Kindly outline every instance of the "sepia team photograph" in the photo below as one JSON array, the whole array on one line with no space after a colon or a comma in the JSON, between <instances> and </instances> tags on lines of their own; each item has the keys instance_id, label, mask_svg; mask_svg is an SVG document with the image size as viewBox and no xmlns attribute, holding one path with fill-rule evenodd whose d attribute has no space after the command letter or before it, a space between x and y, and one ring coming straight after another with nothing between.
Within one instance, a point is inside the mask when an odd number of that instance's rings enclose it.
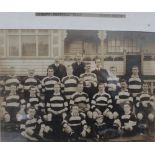
<instances>
[{"instance_id":1,"label":"sepia team photograph","mask_svg":"<svg viewBox=\"0 0 155 155\"><path fill-rule=\"evenodd\" d=\"M31 28L27 26L23 28L0 28L0 141L5 142L155 142L155 33L141 29L129 30L122 29L118 30L96 29L63 29L50 27L45 21L56 23L59 18L79 20L87 18L94 20L98 20L107 22L117 20L121 22L137 14L141 15L141 13L50 13L39 12L35 13L10 13L0 14L0 20L3 16L12 18L18 14L18 20L23 18L25 23L31 21L35 22L44 20L46 27L41 28L36 26ZM148 30L151 26L148 22L147 26ZM105 23L103 22L103 28Z\"/></svg>"}]
</instances>

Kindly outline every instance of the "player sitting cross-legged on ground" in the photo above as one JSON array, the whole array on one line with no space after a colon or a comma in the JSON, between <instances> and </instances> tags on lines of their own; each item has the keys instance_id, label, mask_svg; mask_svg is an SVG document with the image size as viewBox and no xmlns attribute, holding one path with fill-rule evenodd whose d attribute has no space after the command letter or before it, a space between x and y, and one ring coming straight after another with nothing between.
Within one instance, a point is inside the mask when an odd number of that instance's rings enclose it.
<instances>
[{"instance_id":1,"label":"player sitting cross-legged on ground","mask_svg":"<svg viewBox=\"0 0 155 155\"><path fill-rule=\"evenodd\" d=\"M106 140L110 138L114 138L120 136L121 134L120 130L121 128L121 123L119 119L114 119L113 115L111 115L111 116L107 121L107 118L106 117L102 115L98 115L94 123L93 127L94 135L95 136L92 136L97 138L97 141L102 141Z\"/></svg>"},{"instance_id":2,"label":"player sitting cross-legged on ground","mask_svg":"<svg viewBox=\"0 0 155 155\"><path fill-rule=\"evenodd\" d=\"M88 133L87 131L88 127L84 116L79 112L79 107L76 105L72 105L71 108L70 113L67 115L66 116L63 122L63 128L64 136L67 140L72 141L72 140L75 141L79 141L79 138L82 137L86 137Z\"/></svg>"},{"instance_id":3,"label":"player sitting cross-legged on ground","mask_svg":"<svg viewBox=\"0 0 155 155\"><path fill-rule=\"evenodd\" d=\"M6 110L6 105L3 101L0 106L0 116L1 128L2 130L6 128L4 127L6 127L8 122L10 122L10 115L9 114Z\"/></svg>"},{"instance_id":4,"label":"player sitting cross-legged on ground","mask_svg":"<svg viewBox=\"0 0 155 155\"><path fill-rule=\"evenodd\" d=\"M133 136L137 134L137 119L134 113L133 114L131 110L131 106L128 100L128 102L127 102L127 100L123 107L125 108L123 108L124 110L124 114L122 115L120 121L121 119L121 125L122 135L125 136Z\"/></svg>"},{"instance_id":5,"label":"player sitting cross-legged on ground","mask_svg":"<svg viewBox=\"0 0 155 155\"><path fill-rule=\"evenodd\" d=\"M21 131L21 135L25 137L27 140L32 141L42 141L42 133L44 129L45 126L40 118L36 116L36 110L32 107L30 107L27 112L27 121L26 119L25 123L21 124L21 128L20 126Z\"/></svg>"}]
</instances>

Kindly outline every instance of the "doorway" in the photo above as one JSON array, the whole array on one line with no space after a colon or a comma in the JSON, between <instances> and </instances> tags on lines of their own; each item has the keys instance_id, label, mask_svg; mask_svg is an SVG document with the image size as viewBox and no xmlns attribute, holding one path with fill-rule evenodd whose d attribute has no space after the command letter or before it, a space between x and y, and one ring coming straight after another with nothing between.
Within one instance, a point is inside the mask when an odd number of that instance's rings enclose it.
<instances>
[{"instance_id":1,"label":"doorway","mask_svg":"<svg viewBox=\"0 0 155 155\"><path fill-rule=\"evenodd\" d=\"M126 58L126 76L130 77L129 76L131 75L131 71L133 66L138 66L139 70L139 72L140 76L142 72L141 71L141 55L127 55Z\"/></svg>"}]
</instances>

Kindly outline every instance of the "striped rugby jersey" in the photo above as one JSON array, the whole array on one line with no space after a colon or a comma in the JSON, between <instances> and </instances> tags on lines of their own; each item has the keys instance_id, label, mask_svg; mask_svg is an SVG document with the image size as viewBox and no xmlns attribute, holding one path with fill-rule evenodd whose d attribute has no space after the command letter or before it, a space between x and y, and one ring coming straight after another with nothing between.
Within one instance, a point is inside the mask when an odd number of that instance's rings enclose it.
<instances>
[{"instance_id":1,"label":"striped rugby jersey","mask_svg":"<svg viewBox=\"0 0 155 155\"><path fill-rule=\"evenodd\" d=\"M95 87L97 87L97 79L96 74L92 73L85 73L80 75L80 80L84 81L84 86L86 87L90 87L88 86L87 86L87 82L89 82Z\"/></svg>"},{"instance_id":2,"label":"striped rugby jersey","mask_svg":"<svg viewBox=\"0 0 155 155\"><path fill-rule=\"evenodd\" d=\"M8 95L10 96L6 97L5 101L4 101L7 107L15 107L19 108L21 104L22 105L25 105L26 103L27 102L23 99L21 99L19 95Z\"/></svg>"},{"instance_id":3,"label":"striped rugby jersey","mask_svg":"<svg viewBox=\"0 0 155 155\"><path fill-rule=\"evenodd\" d=\"M153 108L151 104L151 95L150 95L147 93L142 92L142 93L137 96L136 99L136 103L137 111L142 112L144 113L148 111L152 111L152 107Z\"/></svg>"},{"instance_id":4,"label":"striped rugby jersey","mask_svg":"<svg viewBox=\"0 0 155 155\"><path fill-rule=\"evenodd\" d=\"M51 96L50 101L51 102L47 103L47 108L50 109L54 110L55 111L59 111L65 109L66 109L67 112L68 108L67 110L68 104L69 103L65 102L65 99L64 98L60 93L56 94L54 93L52 97Z\"/></svg>"},{"instance_id":5,"label":"striped rugby jersey","mask_svg":"<svg viewBox=\"0 0 155 155\"><path fill-rule=\"evenodd\" d=\"M136 116L132 113L128 114L125 114L121 116L121 120L122 128L123 128L127 125L129 125L133 127L133 128L136 127L137 121Z\"/></svg>"},{"instance_id":6,"label":"striped rugby jersey","mask_svg":"<svg viewBox=\"0 0 155 155\"><path fill-rule=\"evenodd\" d=\"M140 93L142 90L142 79L139 78L141 77L136 76L138 77L131 76L131 78L129 78L128 82L128 86L129 90L131 93L136 95Z\"/></svg>"},{"instance_id":7,"label":"striped rugby jersey","mask_svg":"<svg viewBox=\"0 0 155 155\"><path fill-rule=\"evenodd\" d=\"M49 91L53 91L54 85L54 84L59 83L60 83L60 79L59 78L55 76L50 77L46 76L48 77L43 78L42 83L42 91L44 92Z\"/></svg>"},{"instance_id":8,"label":"striped rugby jersey","mask_svg":"<svg viewBox=\"0 0 155 155\"><path fill-rule=\"evenodd\" d=\"M24 90L28 91L31 86L34 86L37 87L40 91L42 87L40 81L40 80L34 77L26 77L23 82Z\"/></svg>"},{"instance_id":9,"label":"striped rugby jersey","mask_svg":"<svg viewBox=\"0 0 155 155\"><path fill-rule=\"evenodd\" d=\"M23 88L23 86L21 84L20 80L15 76L8 76L7 78L6 76L5 85L5 91L10 91L10 87L11 85L15 85L16 86L18 90Z\"/></svg>"},{"instance_id":10,"label":"striped rugby jersey","mask_svg":"<svg viewBox=\"0 0 155 155\"><path fill-rule=\"evenodd\" d=\"M99 93L97 93L94 95L92 100L91 103L92 106L91 107L92 110L97 110L98 111L99 110L101 112L105 112L112 109L113 108L112 103L111 97L110 94L106 93L107 92L102 93L102 94L98 92Z\"/></svg>"},{"instance_id":11,"label":"striped rugby jersey","mask_svg":"<svg viewBox=\"0 0 155 155\"><path fill-rule=\"evenodd\" d=\"M30 129L34 130L39 127L41 127L39 126L43 124L43 122L41 118L37 118L35 117L33 118L28 118L28 119L25 123L25 128L32 128Z\"/></svg>"},{"instance_id":12,"label":"striped rugby jersey","mask_svg":"<svg viewBox=\"0 0 155 155\"><path fill-rule=\"evenodd\" d=\"M119 78L115 76L113 77L111 76L107 78L107 84L108 90L109 92L113 91L109 89L111 88L115 88L114 92L115 91L119 90L117 89L120 88Z\"/></svg>"},{"instance_id":13,"label":"striped rugby jersey","mask_svg":"<svg viewBox=\"0 0 155 155\"><path fill-rule=\"evenodd\" d=\"M70 106L75 105L77 105L78 106L80 111L85 112L88 107L89 109L90 104L89 106L89 99L87 94L83 92L75 92L71 97L70 102Z\"/></svg>"},{"instance_id":14,"label":"striped rugby jersey","mask_svg":"<svg viewBox=\"0 0 155 155\"><path fill-rule=\"evenodd\" d=\"M71 76L67 76L62 79L62 86L61 84L63 94L68 101L71 97L76 91L78 82L79 82L79 78L73 75Z\"/></svg>"},{"instance_id":15,"label":"striped rugby jersey","mask_svg":"<svg viewBox=\"0 0 155 155\"><path fill-rule=\"evenodd\" d=\"M118 91L118 94L115 96L116 104L122 104L122 103L127 101L127 100L131 103L133 103L133 98L129 92L128 91L128 90L123 91L122 89L119 93Z\"/></svg>"},{"instance_id":16,"label":"striped rugby jersey","mask_svg":"<svg viewBox=\"0 0 155 155\"><path fill-rule=\"evenodd\" d=\"M71 114L69 114L64 118L63 123L62 123L64 127L67 125L69 125L73 130L77 128L82 127L84 128L85 125L87 125L85 118L82 114L76 115L78 116L75 116L70 113Z\"/></svg>"},{"instance_id":17,"label":"striped rugby jersey","mask_svg":"<svg viewBox=\"0 0 155 155\"><path fill-rule=\"evenodd\" d=\"M42 101L39 97L32 97L30 96L27 100L27 107L35 107L33 108L40 106L40 107L44 107L44 105Z\"/></svg>"}]
</instances>

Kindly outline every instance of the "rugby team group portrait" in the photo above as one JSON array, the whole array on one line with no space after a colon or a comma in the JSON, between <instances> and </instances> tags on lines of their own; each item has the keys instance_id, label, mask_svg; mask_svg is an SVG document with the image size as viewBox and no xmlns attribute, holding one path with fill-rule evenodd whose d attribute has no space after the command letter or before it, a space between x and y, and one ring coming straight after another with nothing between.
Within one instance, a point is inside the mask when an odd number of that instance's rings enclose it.
<instances>
[{"instance_id":1,"label":"rugby team group portrait","mask_svg":"<svg viewBox=\"0 0 155 155\"><path fill-rule=\"evenodd\" d=\"M75 58L75 62L66 65L61 62L59 57L55 57L54 63L48 66L47 67L47 74L44 76L36 75L34 67L27 69L27 76L23 77L16 76L16 68L12 66L9 67L9 75L1 77L0 81L1 101L1 130L9 132L15 131L17 132L28 141L87 141L88 139L91 141L107 141L114 138L121 137L130 137L138 135L143 135L147 136L154 132L155 110L155 94L150 93L149 84L142 79L144 78L140 75L138 66L132 66L130 75L117 76L117 67L113 65L109 67L109 70L105 69L102 63L102 59L97 56L94 60L95 67L88 61L83 61L83 56L79 54Z\"/></svg>"}]
</instances>

